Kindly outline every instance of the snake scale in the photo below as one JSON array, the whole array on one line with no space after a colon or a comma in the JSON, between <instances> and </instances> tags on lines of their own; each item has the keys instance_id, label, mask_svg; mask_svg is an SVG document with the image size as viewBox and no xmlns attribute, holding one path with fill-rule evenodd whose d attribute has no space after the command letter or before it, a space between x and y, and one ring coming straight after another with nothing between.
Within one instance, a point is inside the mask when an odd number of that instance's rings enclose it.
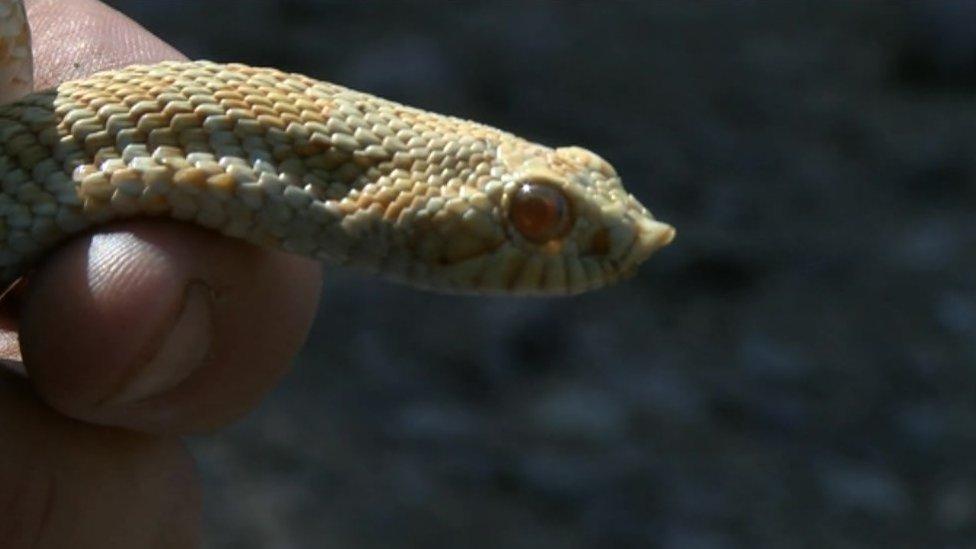
<instances>
[{"instance_id":1,"label":"snake scale","mask_svg":"<svg viewBox=\"0 0 976 549\"><path fill-rule=\"evenodd\" d=\"M29 29L21 0L0 0L0 96L14 101L0 107L0 283L7 284L21 276L44 253L70 235L116 220L137 216L162 216L195 223L261 245L361 268L426 289L451 292L531 294L570 294L598 288L633 273L639 264L674 238L674 228L656 220L623 186L612 165L580 146L551 148L476 122L426 112L330 83L273 69L204 61L159 63L105 71L33 94Z\"/></svg>"}]
</instances>

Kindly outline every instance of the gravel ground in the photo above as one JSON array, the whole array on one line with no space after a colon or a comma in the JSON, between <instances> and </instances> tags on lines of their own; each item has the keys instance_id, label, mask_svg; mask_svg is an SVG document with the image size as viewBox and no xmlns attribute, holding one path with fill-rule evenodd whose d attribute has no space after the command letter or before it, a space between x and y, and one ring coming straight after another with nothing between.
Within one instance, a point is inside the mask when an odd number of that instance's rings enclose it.
<instances>
[{"instance_id":1,"label":"gravel ground","mask_svg":"<svg viewBox=\"0 0 976 549\"><path fill-rule=\"evenodd\" d=\"M627 283L593 295L551 300L478 299L431 295L330 269L317 323L294 371L254 414L216 436L192 441L207 489L207 536L212 547L649 547L697 549L736 547L973 547L976 536L976 215L976 35L972 3L544 2L446 3L209 0L205 2L115 0L110 2L193 57L271 65L320 77L426 108L475 118L551 144L583 143L614 163L630 188L656 215L678 227L678 240Z\"/></svg>"}]
</instances>

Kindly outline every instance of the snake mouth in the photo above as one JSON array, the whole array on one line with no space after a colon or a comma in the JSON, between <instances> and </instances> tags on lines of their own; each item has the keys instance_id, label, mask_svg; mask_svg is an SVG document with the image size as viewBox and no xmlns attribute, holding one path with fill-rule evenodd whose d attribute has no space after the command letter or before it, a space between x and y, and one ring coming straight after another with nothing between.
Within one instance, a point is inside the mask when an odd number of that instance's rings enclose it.
<instances>
[{"instance_id":1,"label":"snake mouth","mask_svg":"<svg viewBox=\"0 0 976 549\"><path fill-rule=\"evenodd\" d=\"M638 266L654 253L672 242L677 232L672 226L649 217L639 217L629 229L620 228L628 234L619 236L626 241L615 245L616 253L609 257L601 254L584 254L572 252L572 247L544 254L542 249L527 248L511 241L504 241L490 253L464 258L455 262L440 265L440 272L430 278L439 279L433 288L450 293L467 293L546 296L573 295L605 286L634 275Z\"/></svg>"}]
</instances>

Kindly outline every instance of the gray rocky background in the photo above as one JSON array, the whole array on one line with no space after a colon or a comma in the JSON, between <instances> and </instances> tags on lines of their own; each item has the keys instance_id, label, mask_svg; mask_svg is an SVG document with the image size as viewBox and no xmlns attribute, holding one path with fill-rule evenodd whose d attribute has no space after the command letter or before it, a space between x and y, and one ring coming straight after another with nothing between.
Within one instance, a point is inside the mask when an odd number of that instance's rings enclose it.
<instances>
[{"instance_id":1,"label":"gray rocky background","mask_svg":"<svg viewBox=\"0 0 976 549\"><path fill-rule=\"evenodd\" d=\"M429 109L478 119L551 144L583 143L614 163L632 191L660 217L678 227L678 239L629 282L594 295L552 300L481 299L432 295L330 269L317 322L294 371L254 414L218 435L192 441L206 487L208 540L215 548L398 547L650 547L694 549L745 547L975 547L976 539L976 4L966 1L917 3L729 2L333 2L306 0L112 0L116 6L192 57L275 66L331 80Z\"/></svg>"}]
</instances>

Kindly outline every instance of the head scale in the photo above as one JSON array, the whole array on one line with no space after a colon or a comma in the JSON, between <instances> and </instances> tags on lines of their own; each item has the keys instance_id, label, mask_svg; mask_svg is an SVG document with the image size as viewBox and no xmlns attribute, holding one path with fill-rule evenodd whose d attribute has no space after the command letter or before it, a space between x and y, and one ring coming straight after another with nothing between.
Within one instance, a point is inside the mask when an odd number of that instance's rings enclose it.
<instances>
[{"instance_id":1,"label":"head scale","mask_svg":"<svg viewBox=\"0 0 976 549\"><path fill-rule=\"evenodd\" d=\"M668 244L676 233L671 226L657 221L623 186L613 167L597 155L580 147L549 148L501 133L484 140L461 140L437 193L414 204L412 210L398 215L398 222L408 224L405 262L388 274L434 290L461 292L526 294L573 294L604 286L630 274L656 250Z\"/></svg>"}]
</instances>

